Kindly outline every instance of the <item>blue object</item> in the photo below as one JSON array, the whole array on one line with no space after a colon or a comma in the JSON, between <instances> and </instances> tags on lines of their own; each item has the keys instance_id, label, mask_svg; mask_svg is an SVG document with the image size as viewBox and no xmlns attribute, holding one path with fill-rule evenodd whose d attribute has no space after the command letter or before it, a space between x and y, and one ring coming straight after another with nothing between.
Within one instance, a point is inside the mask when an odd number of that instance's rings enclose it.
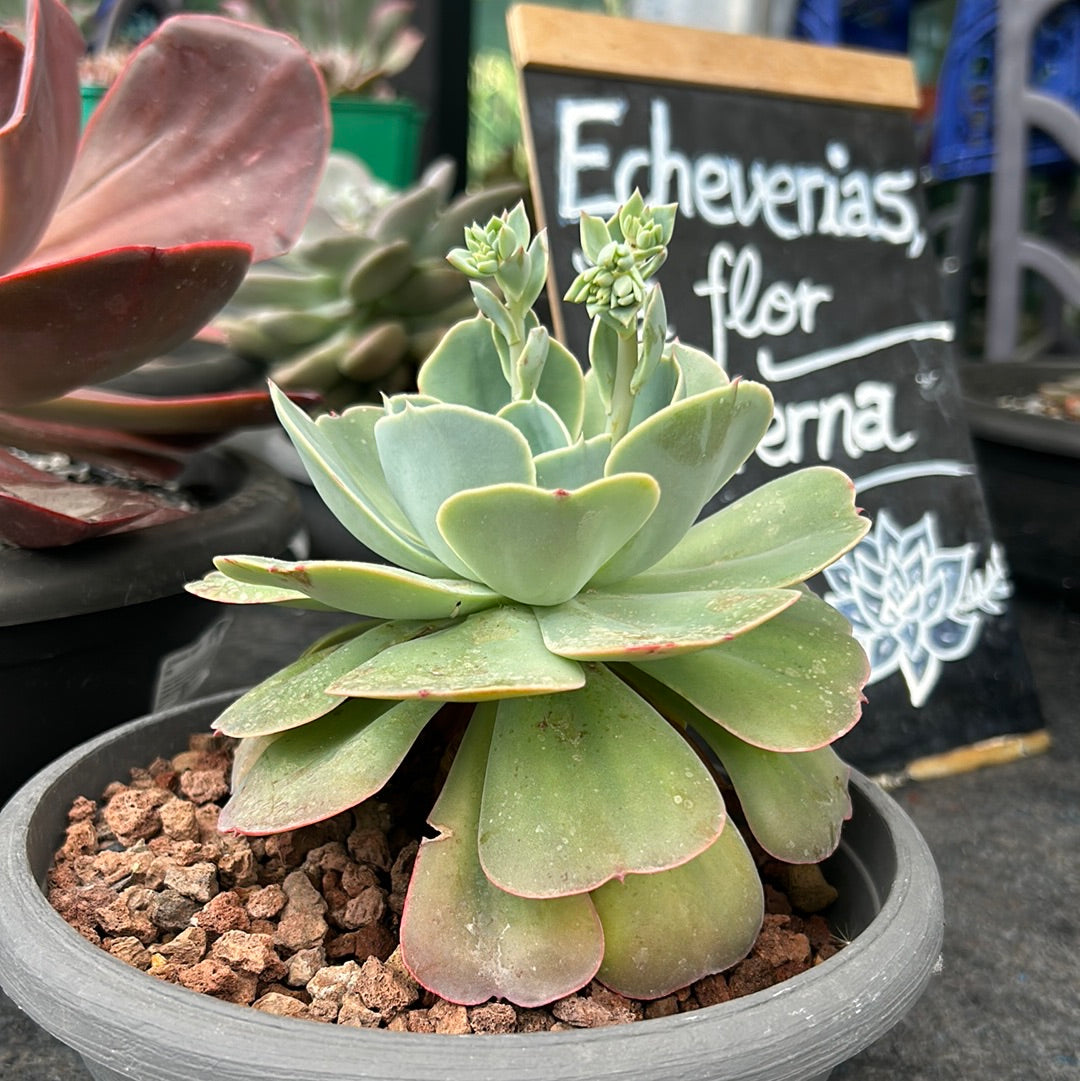
<instances>
[{"instance_id":1,"label":"blue object","mask_svg":"<svg viewBox=\"0 0 1080 1081\"><path fill-rule=\"evenodd\" d=\"M993 112L996 57L997 3L993 0L958 0L950 42L940 71L930 159L930 166L936 180L947 180L992 172L994 157L994 129ZM1080 1L1068 0L1049 12L1036 32L1028 86L1062 99L1075 109L1080 107ZM1070 160L1054 140L1040 130L1031 131L1028 155L1029 166L1051 165Z\"/></svg>"},{"instance_id":2,"label":"blue object","mask_svg":"<svg viewBox=\"0 0 1080 1081\"><path fill-rule=\"evenodd\" d=\"M801 0L796 10L793 34L795 38L822 44L840 44L884 51L907 53L909 40L909 22L912 0Z\"/></svg>"}]
</instances>

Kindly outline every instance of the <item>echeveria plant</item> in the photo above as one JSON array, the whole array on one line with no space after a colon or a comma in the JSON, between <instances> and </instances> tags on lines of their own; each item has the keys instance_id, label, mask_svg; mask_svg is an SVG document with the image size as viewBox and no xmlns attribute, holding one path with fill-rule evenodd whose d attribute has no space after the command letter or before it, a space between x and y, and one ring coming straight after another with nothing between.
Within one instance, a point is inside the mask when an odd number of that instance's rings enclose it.
<instances>
[{"instance_id":1,"label":"echeveria plant","mask_svg":"<svg viewBox=\"0 0 1080 1081\"><path fill-rule=\"evenodd\" d=\"M665 258L675 207L647 208L636 194L610 221L584 216L580 235L588 267L568 290L593 316L588 375L530 310L545 283L546 241L532 234L522 206L471 229L449 261L470 275L479 315L452 328L421 370L418 391L313 421L278 393L278 411L323 498L357 538L395 565L337 562L291 563L240 555L224 556L192 592L221 601L335 608L369 617L314 644L299 660L240 698L215 722L219 731L239 738L232 794L219 822L223 829L262 835L322 819L378 793L421 731L444 706L469 712L467 728L429 820L438 835L420 846L400 926L403 961L425 988L467 1005L498 995L525 1006L547 1003L596 979L627 996L655 998L732 964L751 949L763 917L762 887L748 846L728 814L706 750L723 766L757 841L777 858L795 863L818 862L833 850L849 808L846 768L828 745L858 720L868 666L844 619L802 583L857 543L870 524L855 509L851 481L832 468L811 468L775 480L695 524L701 509L749 456L771 420L772 400L765 386L728 377L707 354L667 338L664 295L650 280Z\"/></svg>"},{"instance_id":2,"label":"echeveria plant","mask_svg":"<svg viewBox=\"0 0 1080 1081\"><path fill-rule=\"evenodd\" d=\"M300 45L286 36L212 16L176 16L138 48L80 137L81 106L77 66L85 45L76 25L60 0L27 0L24 41L0 30L0 285L0 441L27 451L70 450L87 461L170 463L198 437L222 431L260 407L257 394L158 403L82 387L118 376L185 341L218 312L252 263L280 253L298 236L310 208L328 150L327 98L317 71ZM64 493L22 461L0 452L0 536L17 543L73 540L90 533L111 530L158 511L159 505L83 485Z\"/></svg>"}]
</instances>

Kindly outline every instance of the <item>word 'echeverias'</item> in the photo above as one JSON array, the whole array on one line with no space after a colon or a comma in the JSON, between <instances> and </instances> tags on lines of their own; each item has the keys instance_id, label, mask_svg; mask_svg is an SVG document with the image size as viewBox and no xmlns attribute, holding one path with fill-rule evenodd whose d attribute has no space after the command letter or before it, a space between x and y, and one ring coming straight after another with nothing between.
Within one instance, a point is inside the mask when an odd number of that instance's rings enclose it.
<instances>
[{"instance_id":1,"label":"word 'echeverias'","mask_svg":"<svg viewBox=\"0 0 1080 1081\"><path fill-rule=\"evenodd\" d=\"M239 699L215 723L220 732L241 738L223 829L263 835L328 817L379 792L444 703L473 704L464 737L429 820L438 834L419 848L401 924L403 961L426 988L468 1005L497 995L529 1007L569 994L595 978L629 997L656 998L734 963L749 951L761 926L764 899L755 864L699 748L709 749L733 785L755 838L777 859L810 864L832 853L848 810L847 770L829 745L857 721L869 667L845 620L802 584L857 543L870 525L854 507L851 481L831 468L813 468L779 478L699 522L700 510L748 458L769 424L773 402L765 386L729 378L706 354L667 338L663 293L651 279L666 257L675 208L649 209L636 194L610 221L584 216L580 236L588 266L567 292L593 315L588 374L531 312L546 276L546 237L533 237L522 206L469 230L449 261L470 276L479 315L452 328L421 370L418 391L313 421L278 393L278 412L323 499L355 536L394 565L325 561L296 564L242 555L223 556L193 592L219 601L339 609L368 618L312 645L300 659Z\"/></svg>"}]
</instances>

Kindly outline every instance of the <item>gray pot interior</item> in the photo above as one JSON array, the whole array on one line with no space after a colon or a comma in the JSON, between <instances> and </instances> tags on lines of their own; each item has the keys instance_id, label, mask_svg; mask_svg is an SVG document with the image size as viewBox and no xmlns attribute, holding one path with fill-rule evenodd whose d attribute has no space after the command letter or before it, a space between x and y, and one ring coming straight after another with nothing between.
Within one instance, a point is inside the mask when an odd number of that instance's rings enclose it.
<instances>
[{"instance_id":1,"label":"gray pot interior","mask_svg":"<svg viewBox=\"0 0 1080 1081\"><path fill-rule=\"evenodd\" d=\"M154 981L85 942L49 906L40 889L72 799L82 793L94 799L104 785L158 755L182 750L191 731L204 730L237 692L229 692L125 725L64 756L24 786L0 815L0 981L6 993L38 1023L81 1053L98 1081L123 1077L149 1081L389 1081L596 1081L597 1077L630 1081L816 1081L890 1029L921 994L940 953L942 929L942 891L930 853L914 826L894 802L860 774L852 778L853 815L828 871L844 898L831 915L836 928L854 941L829 961L774 988L697 1012L604 1029L522 1035L453 1037L347 1029L274 1017Z\"/></svg>"}]
</instances>

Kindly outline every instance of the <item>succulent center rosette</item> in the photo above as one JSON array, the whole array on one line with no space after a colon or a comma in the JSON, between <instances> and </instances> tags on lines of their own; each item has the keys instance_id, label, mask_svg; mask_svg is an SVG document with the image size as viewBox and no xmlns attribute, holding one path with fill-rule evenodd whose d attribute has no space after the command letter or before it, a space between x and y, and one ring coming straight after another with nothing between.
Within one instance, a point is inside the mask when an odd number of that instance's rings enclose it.
<instances>
[{"instance_id":1,"label":"succulent center rosette","mask_svg":"<svg viewBox=\"0 0 1080 1081\"><path fill-rule=\"evenodd\" d=\"M420 846L400 926L404 961L424 987L467 1005L498 996L529 1007L569 994L595 978L630 997L655 998L733 964L750 950L763 919L762 889L755 865L700 748L710 750L739 797L748 825L767 852L792 863L819 862L835 848L849 807L846 769L829 745L858 720L868 665L845 619L802 584L857 543L870 525L854 507L851 481L833 468L812 468L778 478L699 522L700 510L748 458L770 422L773 401L765 386L728 377L708 355L667 338L663 293L651 279L664 261L676 208L647 208L637 194L609 221L584 215L580 237L588 266L567 292L593 315L588 374L531 311L546 278L546 238L532 233L522 205L468 231L449 261L469 276L478 315L451 328L421 370L418 391L313 420L277 392L276 409L322 497L352 534L390 563L296 562L228 555L191 591L218 601L341 609L367 618L312 645L300 659L238 699L215 724L241 741L222 828L262 835L326 818L377 793L390 778L424 727L446 702L473 704L465 735L429 820L438 835Z\"/></svg>"}]
</instances>

